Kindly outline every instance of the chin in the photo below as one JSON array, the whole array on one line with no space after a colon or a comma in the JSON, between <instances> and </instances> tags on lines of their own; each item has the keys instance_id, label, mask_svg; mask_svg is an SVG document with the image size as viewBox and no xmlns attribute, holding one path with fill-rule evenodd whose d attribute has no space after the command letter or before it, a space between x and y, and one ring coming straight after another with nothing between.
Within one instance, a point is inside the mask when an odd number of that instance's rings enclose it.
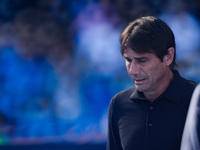
<instances>
[{"instance_id":1,"label":"chin","mask_svg":"<svg viewBox=\"0 0 200 150\"><path fill-rule=\"evenodd\" d=\"M137 91L141 92L145 92L145 89L135 86L137 90Z\"/></svg>"}]
</instances>

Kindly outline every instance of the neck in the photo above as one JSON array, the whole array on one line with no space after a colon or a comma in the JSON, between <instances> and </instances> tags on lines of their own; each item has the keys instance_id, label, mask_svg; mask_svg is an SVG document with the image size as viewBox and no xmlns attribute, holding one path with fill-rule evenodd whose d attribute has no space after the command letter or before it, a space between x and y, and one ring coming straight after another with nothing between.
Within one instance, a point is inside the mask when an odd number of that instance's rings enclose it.
<instances>
[{"instance_id":1,"label":"neck","mask_svg":"<svg viewBox=\"0 0 200 150\"><path fill-rule=\"evenodd\" d=\"M158 89L151 92L144 92L145 97L149 100L152 101L153 101L157 98L167 89L173 78L173 74L171 70L161 81L160 85Z\"/></svg>"}]
</instances>

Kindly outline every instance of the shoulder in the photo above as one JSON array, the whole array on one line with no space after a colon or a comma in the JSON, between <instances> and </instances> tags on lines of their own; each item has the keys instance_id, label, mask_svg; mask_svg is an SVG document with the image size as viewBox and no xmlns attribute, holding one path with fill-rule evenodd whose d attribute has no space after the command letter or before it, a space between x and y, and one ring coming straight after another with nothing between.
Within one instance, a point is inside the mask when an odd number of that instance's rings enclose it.
<instances>
[{"instance_id":1,"label":"shoulder","mask_svg":"<svg viewBox=\"0 0 200 150\"><path fill-rule=\"evenodd\" d=\"M173 70L173 72L175 76L174 77L176 81L175 81L177 86L180 88L180 87L184 88L185 86L185 90L189 91L193 91L198 84L199 83L193 80L188 79L180 75L178 71L177 70Z\"/></svg>"},{"instance_id":2,"label":"shoulder","mask_svg":"<svg viewBox=\"0 0 200 150\"><path fill-rule=\"evenodd\" d=\"M192 86L196 87L199 83L193 80L187 79L185 77L185 80L187 80L188 84Z\"/></svg>"},{"instance_id":3,"label":"shoulder","mask_svg":"<svg viewBox=\"0 0 200 150\"><path fill-rule=\"evenodd\" d=\"M197 86L199 83L195 81L187 79L185 79L187 82L187 89L191 89L194 90Z\"/></svg>"},{"instance_id":4,"label":"shoulder","mask_svg":"<svg viewBox=\"0 0 200 150\"><path fill-rule=\"evenodd\" d=\"M121 98L130 97L133 92L135 89L135 87L130 87L132 88L129 88L125 90L119 92L113 97L114 99L119 98Z\"/></svg>"},{"instance_id":5,"label":"shoulder","mask_svg":"<svg viewBox=\"0 0 200 150\"><path fill-rule=\"evenodd\" d=\"M183 97L187 99L190 99L191 100L192 95L195 89L198 84L198 82L196 82L196 81L185 78L182 77L182 82L185 82L185 84L183 83L181 87L181 88L185 89L183 91Z\"/></svg>"},{"instance_id":6,"label":"shoulder","mask_svg":"<svg viewBox=\"0 0 200 150\"><path fill-rule=\"evenodd\" d=\"M186 84L182 84L184 85L180 87L184 89L182 92L183 92L183 98L189 100L190 102L193 92L194 94L194 91L198 84L198 82L192 80L186 79L184 77L185 83Z\"/></svg>"},{"instance_id":7,"label":"shoulder","mask_svg":"<svg viewBox=\"0 0 200 150\"><path fill-rule=\"evenodd\" d=\"M188 79L179 74L180 73L176 70L173 70L173 72L175 76L174 77L178 82L178 84L183 86L184 84L185 82L186 84L186 85L190 87L194 87L195 88L198 84L199 83L193 80ZM183 84L181 84L182 82Z\"/></svg>"},{"instance_id":8,"label":"shoulder","mask_svg":"<svg viewBox=\"0 0 200 150\"><path fill-rule=\"evenodd\" d=\"M112 115L119 116L123 111L123 110L127 108L127 106L128 106L133 102L130 99L131 94L132 94L135 89L135 87L133 87L119 92L115 95L112 98L109 105L109 116L111 117Z\"/></svg>"},{"instance_id":9,"label":"shoulder","mask_svg":"<svg viewBox=\"0 0 200 150\"><path fill-rule=\"evenodd\" d=\"M115 95L113 96L111 100L110 105L122 103L126 101L129 101L130 99L131 94L134 92L135 88L136 87L133 87L129 88L125 90L119 92Z\"/></svg>"}]
</instances>

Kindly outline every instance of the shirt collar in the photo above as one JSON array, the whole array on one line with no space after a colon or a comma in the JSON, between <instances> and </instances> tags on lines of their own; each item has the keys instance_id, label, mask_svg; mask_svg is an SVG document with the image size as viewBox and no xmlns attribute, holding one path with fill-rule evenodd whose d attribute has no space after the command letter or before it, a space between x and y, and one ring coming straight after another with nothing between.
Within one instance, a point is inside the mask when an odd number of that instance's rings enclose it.
<instances>
[{"instance_id":1,"label":"shirt collar","mask_svg":"<svg viewBox=\"0 0 200 150\"><path fill-rule=\"evenodd\" d=\"M131 100L136 101L142 100L146 100L145 96L144 96L143 92L140 92L135 89L134 90L130 97Z\"/></svg>"},{"instance_id":2,"label":"shirt collar","mask_svg":"<svg viewBox=\"0 0 200 150\"><path fill-rule=\"evenodd\" d=\"M159 96L159 98L160 98L164 97L174 102L179 103L181 101L182 97L181 97L182 95L185 90L186 86L186 80L185 80L182 78L177 70L173 70L174 77L173 78L173 79L168 87L164 93ZM146 100L145 96L144 96L143 92L140 92L135 89L132 94L131 93L130 99L134 101L142 100Z\"/></svg>"},{"instance_id":3,"label":"shirt collar","mask_svg":"<svg viewBox=\"0 0 200 150\"><path fill-rule=\"evenodd\" d=\"M174 77L172 81L167 89L160 97L164 97L172 101L177 103L181 102L182 96L186 88L186 84L187 84L186 80L180 76L179 72L176 70L174 70L173 73L174 73Z\"/></svg>"}]
</instances>

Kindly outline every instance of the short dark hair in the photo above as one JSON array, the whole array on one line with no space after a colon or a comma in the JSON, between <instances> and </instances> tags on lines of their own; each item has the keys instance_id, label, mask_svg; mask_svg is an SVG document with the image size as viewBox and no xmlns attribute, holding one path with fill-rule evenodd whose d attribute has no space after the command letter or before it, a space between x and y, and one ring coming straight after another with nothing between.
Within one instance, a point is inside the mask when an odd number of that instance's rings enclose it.
<instances>
[{"instance_id":1,"label":"short dark hair","mask_svg":"<svg viewBox=\"0 0 200 150\"><path fill-rule=\"evenodd\" d=\"M163 57L167 54L168 54L168 48L173 47L175 51L174 54L174 59L170 66L172 70L176 64L175 59L176 61L176 55L175 40L174 35L172 31L168 25L165 22L158 18L153 16L145 16L139 18L132 22L126 27L121 35L120 40L121 47L121 51L122 57L124 54L124 50L129 47L130 48L134 51L138 53L155 53L158 58L162 61L163 61Z\"/></svg>"}]
</instances>

